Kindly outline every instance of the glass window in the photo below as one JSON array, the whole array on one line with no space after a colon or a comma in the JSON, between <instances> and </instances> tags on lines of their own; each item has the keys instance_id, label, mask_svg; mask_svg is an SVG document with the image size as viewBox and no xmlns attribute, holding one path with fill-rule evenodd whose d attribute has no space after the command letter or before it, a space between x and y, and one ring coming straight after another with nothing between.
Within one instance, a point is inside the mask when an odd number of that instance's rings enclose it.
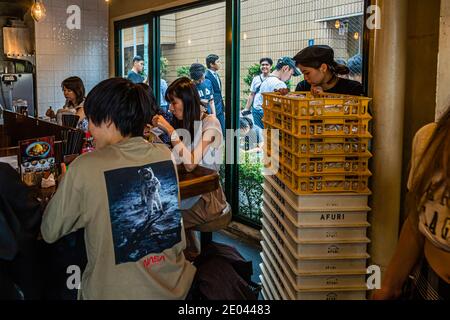
<instances>
[{"instance_id":1,"label":"glass window","mask_svg":"<svg viewBox=\"0 0 450 320\"><path fill-rule=\"evenodd\" d=\"M241 48L240 52L241 90L241 117L240 122L242 127L240 153L241 163L239 167L240 209L238 213L242 217L259 224L261 215L260 209L263 177L261 173L262 167L262 153L261 148L264 142L260 131L264 128L263 118L264 114L258 101L258 94L260 86L275 67L278 59L285 56L292 57L303 48L312 45L328 45L334 49L336 61L347 65L350 59L351 74L346 76L361 82L362 62L359 58L362 54L364 0L304 1L293 0L262 2L258 0L241 0ZM303 76L293 77L285 84L291 90L295 90L297 83L303 80ZM259 62L263 58L270 58L273 62L272 66L268 65L269 59Z\"/></svg>"},{"instance_id":2,"label":"glass window","mask_svg":"<svg viewBox=\"0 0 450 320\"><path fill-rule=\"evenodd\" d=\"M215 114L222 126L223 131L225 127L225 70L226 65L225 54L225 31L226 13L225 2L199 7L161 16L160 21L161 61L160 65L161 73L161 107L167 111L169 104L164 98L166 88L175 80L181 77L187 77L194 81L200 96L204 111L210 114ZM206 60L209 55L215 55L214 62L209 67ZM221 170L222 182L224 178L224 166ZM194 65L192 74L189 69ZM208 69L214 70L212 74Z\"/></svg>"},{"instance_id":3,"label":"glass window","mask_svg":"<svg viewBox=\"0 0 450 320\"><path fill-rule=\"evenodd\" d=\"M135 27L125 28L121 30L121 63L122 67L121 74L122 77L127 77L129 73L133 67L133 57L140 55L144 60L144 69L140 72L144 79L149 77L150 72L149 65L149 29L147 24L138 26Z\"/></svg>"}]
</instances>

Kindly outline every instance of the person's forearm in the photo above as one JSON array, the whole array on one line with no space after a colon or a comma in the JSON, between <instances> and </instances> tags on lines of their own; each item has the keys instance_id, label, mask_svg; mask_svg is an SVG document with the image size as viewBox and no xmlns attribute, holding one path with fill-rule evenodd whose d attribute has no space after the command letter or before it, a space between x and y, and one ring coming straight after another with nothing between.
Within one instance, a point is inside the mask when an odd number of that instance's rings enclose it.
<instances>
[{"instance_id":1,"label":"person's forearm","mask_svg":"<svg viewBox=\"0 0 450 320\"><path fill-rule=\"evenodd\" d=\"M396 251L389 265L384 278L382 286L385 286L394 291L400 291L410 273L418 261L423 252L423 245L424 239L420 234L412 229L411 219L409 217L405 222L401 232L400 238L397 247Z\"/></svg>"},{"instance_id":2,"label":"person's forearm","mask_svg":"<svg viewBox=\"0 0 450 320\"><path fill-rule=\"evenodd\" d=\"M172 139L172 135L176 131L172 128L168 130L168 134L171 138L171 143L173 147L174 148L178 148L179 157L184 160L183 161L183 165L188 172L192 172L199 165L194 162L195 157L193 153L189 151L187 147L185 145L178 137L177 135L175 139ZM189 161L185 161L185 157L189 157Z\"/></svg>"},{"instance_id":3,"label":"person's forearm","mask_svg":"<svg viewBox=\"0 0 450 320\"><path fill-rule=\"evenodd\" d=\"M214 115L218 114L216 112L216 110L214 100L211 100L210 103L211 109L211 113Z\"/></svg>"},{"instance_id":4,"label":"person's forearm","mask_svg":"<svg viewBox=\"0 0 450 320\"><path fill-rule=\"evenodd\" d=\"M245 110L250 110L252 104L254 99L255 95L254 93L251 93L247 100L247 104L246 105Z\"/></svg>"}]
</instances>

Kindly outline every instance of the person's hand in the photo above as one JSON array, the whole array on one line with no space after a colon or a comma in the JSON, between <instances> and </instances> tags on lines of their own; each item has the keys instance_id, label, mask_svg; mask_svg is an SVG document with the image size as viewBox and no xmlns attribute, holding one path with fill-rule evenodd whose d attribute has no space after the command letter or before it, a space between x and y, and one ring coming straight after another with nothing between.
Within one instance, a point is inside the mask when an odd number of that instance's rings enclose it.
<instances>
[{"instance_id":1,"label":"person's hand","mask_svg":"<svg viewBox=\"0 0 450 320\"><path fill-rule=\"evenodd\" d=\"M152 128L154 128L149 124L147 124L144 129L143 135L147 140L150 137Z\"/></svg>"},{"instance_id":2,"label":"person's hand","mask_svg":"<svg viewBox=\"0 0 450 320\"><path fill-rule=\"evenodd\" d=\"M323 94L324 92L323 88L320 86L314 86L312 87L311 88L311 92L314 96L315 95Z\"/></svg>"},{"instance_id":3,"label":"person's hand","mask_svg":"<svg viewBox=\"0 0 450 320\"><path fill-rule=\"evenodd\" d=\"M152 123L154 127L157 127L163 130L168 134L171 135L174 130L172 126L169 123L164 117L160 115L156 115L152 120Z\"/></svg>"}]
</instances>

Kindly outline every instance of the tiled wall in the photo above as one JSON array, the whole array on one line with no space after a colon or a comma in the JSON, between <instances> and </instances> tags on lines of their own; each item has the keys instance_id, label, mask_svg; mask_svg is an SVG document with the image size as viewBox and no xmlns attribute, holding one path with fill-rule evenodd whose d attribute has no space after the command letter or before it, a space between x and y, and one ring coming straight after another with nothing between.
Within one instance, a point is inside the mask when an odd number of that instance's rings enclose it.
<instances>
[{"instance_id":1,"label":"tiled wall","mask_svg":"<svg viewBox=\"0 0 450 320\"><path fill-rule=\"evenodd\" d=\"M37 93L39 115L43 115L50 105L55 110L63 106L65 101L61 88L61 82L66 78L72 76L79 76L84 82L86 89L86 94L101 80L108 78L108 6L105 0L43 0L47 10L47 15L44 21L36 23ZM78 5L81 10L81 30L69 30L65 24L69 16L66 12L69 5Z\"/></svg>"}]
</instances>

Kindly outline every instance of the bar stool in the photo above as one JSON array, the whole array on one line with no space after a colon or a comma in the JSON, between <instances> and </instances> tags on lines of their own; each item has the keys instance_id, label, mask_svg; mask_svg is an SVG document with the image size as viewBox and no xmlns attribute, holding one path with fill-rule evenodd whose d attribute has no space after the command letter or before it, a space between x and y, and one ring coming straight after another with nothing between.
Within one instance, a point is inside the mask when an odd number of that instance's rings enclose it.
<instances>
[{"instance_id":1,"label":"bar stool","mask_svg":"<svg viewBox=\"0 0 450 320\"><path fill-rule=\"evenodd\" d=\"M230 224L232 217L232 212L230 204L227 203L227 205L219 217L208 222L197 226L193 228L196 231L200 231L201 233L200 242L201 240L201 248L203 248L207 245L212 242L212 233L226 228Z\"/></svg>"}]
</instances>

